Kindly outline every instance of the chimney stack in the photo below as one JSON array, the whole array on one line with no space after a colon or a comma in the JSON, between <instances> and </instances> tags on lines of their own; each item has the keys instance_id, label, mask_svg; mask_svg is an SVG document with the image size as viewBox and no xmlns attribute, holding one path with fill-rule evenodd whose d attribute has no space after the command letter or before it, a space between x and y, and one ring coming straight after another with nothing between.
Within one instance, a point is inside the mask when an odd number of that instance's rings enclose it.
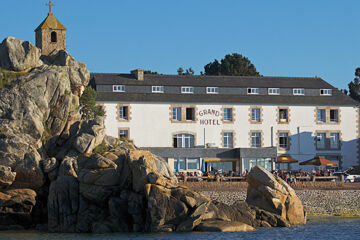
<instances>
[{"instance_id":1,"label":"chimney stack","mask_svg":"<svg viewBox=\"0 0 360 240\"><path fill-rule=\"evenodd\" d=\"M132 71L131 70L131 74L133 74L137 80L142 81L144 80L144 70L142 69L136 69Z\"/></svg>"}]
</instances>

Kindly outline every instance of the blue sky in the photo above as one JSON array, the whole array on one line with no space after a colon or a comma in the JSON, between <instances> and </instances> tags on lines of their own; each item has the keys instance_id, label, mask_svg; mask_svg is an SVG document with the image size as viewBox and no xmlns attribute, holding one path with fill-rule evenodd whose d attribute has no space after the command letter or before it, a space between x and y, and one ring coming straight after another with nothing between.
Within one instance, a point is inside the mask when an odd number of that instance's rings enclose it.
<instances>
[{"instance_id":1,"label":"blue sky","mask_svg":"<svg viewBox=\"0 0 360 240\"><path fill-rule=\"evenodd\" d=\"M192 67L198 75L205 65L216 58L220 60L225 54L237 52L249 58L261 74L267 76L277 76L322 77L337 88L347 88L347 84L353 79L355 67L360 67L360 43L359 18L360 0L354 0L184 0L180 1L168 0L52 0L56 5L53 9L54 14L67 28L67 39L68 51L79 61L85 62L91 72L127 72L136 68L142 68L166 74L175 74L179 66L185 68ZM49 1L39 0L2 0L0 19L0 39L11 36L35 42L34 30L48 14L48 8L44 5Z\"/></svg>"}]
</instances>

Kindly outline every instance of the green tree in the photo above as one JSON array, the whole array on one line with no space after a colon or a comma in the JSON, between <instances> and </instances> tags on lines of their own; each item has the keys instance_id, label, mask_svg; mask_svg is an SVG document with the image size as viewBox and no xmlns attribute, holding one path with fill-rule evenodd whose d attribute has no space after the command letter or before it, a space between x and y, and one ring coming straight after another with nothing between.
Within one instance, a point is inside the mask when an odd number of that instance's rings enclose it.
<instances>
[{"instance_id":1,"label":"green tree","mask_svg":"<svg viewBox=\"0 0 360 240\"><path fill-rule=\"evenodd\" d=\"M177 70L178 75L183 75L184 71L185 70L181 67L180 66Z\"/></svg>"},{"instance_id":2,"label":"green tree","mask_svg":"<svg viewBox=\"0 0 360 240\"><path fill-rule=\"evenodd\" d=\"M185 75L194 75L195 73L195 72L191 67L187 69L186 70L184 74Z\"/></svg>"},{"instance_id":3,"label":"green tree","mask_svg":"<svg viewBox=\"0 0 360 240\"><path fill-rule=\"evenodd\" d=\"M177 71L178 73L178 75L194 75L195 73L195 72L192 68L192 67L187 68L184 72L184 69L181 67L179 67Z\"/></svg>"},{"instance_id":4,"label":"green tree","mask_svg":"<svg viewBox=\"0 0 360 240\"><path fill-rule=\"evenodd\" d=\"M144 74L158 74L158 72L154 72L150 70L146 70L145 69Z\"/></svg>"},{"instance_id":5,"label":"green tree","mask_svg":"<svg viewBox=\"0 0 360 240\"><path fill-rule=\"evenodd\" d=\"M255 67L247 57L241 56L243 55L236 53L231 54L233 55L227 54L222 60L221 58L221 63L216 59L212 62L204 66L205 74L206 75L219 75L242 76L260 76Z\"/></svg>"},{"instance_id":6,"label":"green tree","mask_svg":"<svg viewBox=\"0 0 360 240\"><path fill-rule=\"evenodd\" d=\"M82 114L82 118L83 120L87 120L92 119L97 116L104 116L105 112L101 106L96 106L96 102L97 92L92 87L88 86L85 90L80 98L80 113Z\"/></svg>"},{"instance_id":7,"label":"green tree","mask_svg":"<svg viewBox=\"0 0 360 240\"><path fill-rule=\"evenodd\" d=\"M349 89L349 93L350 97L354 99L355 100L360 102L360 97L359 93L360 89L360 68L356 68L355 73L355 77L353 81L348 84Z\"/></svg>"}]
</instances>

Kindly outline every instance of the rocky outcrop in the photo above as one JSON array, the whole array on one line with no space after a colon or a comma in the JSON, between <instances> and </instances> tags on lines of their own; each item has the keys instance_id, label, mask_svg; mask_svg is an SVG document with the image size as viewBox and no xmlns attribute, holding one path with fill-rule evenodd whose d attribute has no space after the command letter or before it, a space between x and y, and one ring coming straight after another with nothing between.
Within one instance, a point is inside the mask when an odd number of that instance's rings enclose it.
<instances>
[{"instance_id":1,"label":"rocky outcrop","mask_svg":"<svg viewBox=\"0 0 360 240\"><path fill-rule=\"evenodd\" d=\"M296 195L295 191L284 181L280 178L275 176L261 167L256 165L251 171L247 178L248 184L249 184L247 194L246 202L250 205L252 205L278 215L287 220L291 225L295 225L306 224L306 215L304 211L303 206L300 200Z\"/></svg>"},{"instance_id":2,"label":"rocky outcrop","mask_svg":"<svg viewBox=\"0 0 360 240\"><path fill-rule=\"evenodd\" d=\"M212 231L251 231L255 227L288 226L302 223L296 216L302 212L296 210L298 203L286 185L281 188L273 183L271 177L254 169L252 190L250 189L249 205L245 202L239 202L231 206L217 202L179 185L176 178L166 162L161 158L147 151L139 150L133 143L105 136L104 117L96 117L91 120L83 121L79 112L79 98L89 81L89 74L84 64L78 63L64 51L54 51L48 56L42 56L42 66L35 47L28 45L29 52L20 49L28 44L19 40L8 39L0 47L2 67L12 71L26 70L27 74L13 81L11 86L0 90L0 166L0 186L5 188L0 194L0 226L8 224L29 226L45 220L48 224L48 230L52 232L90 232L94 233L115 232L127 232ZM277 196L282 204L275 205L276 200L266 201L266 207L262 208L258 193L268 194L263 188L270 189L274 200ZM31 62L27 57L38 58ZM23 52L27 54L9 54Z\"/></svg>"},{"instance_id":3,"label":"rocky outcrop","mask_svg":"<svg viewBox=\"0 0 360 240\"><path fill-rule=\"evenodd\" d=\"M9 70L23 70L31 68L27 75L15 80L11 86L0 91L0 124L1 128L0 147L0 164L10 167L17 174L13 186L18 187L37 189L44 185L45 180L40 161L55 152L60 144L69 138L70 128L76 120L80 121L79 106L79 85L83 88L89 83L89 73L84 65L70 61L63 62L71 62L71 66L39 65L41 63L39 49L26 42L12 38L6 38L0 47L1 57L1 66ZM58 56L54 61L60 61Z\"/></svg>"},{"instance_id":4,"label":"rocky outcrop","mask_svg":"<svg viewBox=\"0 0 360 240\"><path fill-rule=\"evenodd\" d=\"M40 50L27 41L23 41L12 37L7 37L0 45L0 68L16 71L25 71L42 65L43 64L40 58L41 55Z\"/></svg>"}]
</instances>

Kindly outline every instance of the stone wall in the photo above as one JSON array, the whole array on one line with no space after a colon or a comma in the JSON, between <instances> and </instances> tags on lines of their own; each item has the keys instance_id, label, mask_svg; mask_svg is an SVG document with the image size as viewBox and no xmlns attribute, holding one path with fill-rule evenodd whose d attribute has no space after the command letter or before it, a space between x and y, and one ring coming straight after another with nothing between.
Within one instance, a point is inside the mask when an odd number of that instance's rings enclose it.
<instances>
[{"instance_id":1,"label":"stone wall","mask_svg":"<svg viewBox=\"0 0 360 240\"><path fill-rule=\"evenodd\" d=\"M66 32L67 31L63 30L62 30L40 29L36 34L36 46L41 49L42 53L42 55L48 55L55 49L62 50L66 50ZM51 42L51 34L52 32L56 32L57 36L57 42Z\"/></svg>"}]
</instances>

